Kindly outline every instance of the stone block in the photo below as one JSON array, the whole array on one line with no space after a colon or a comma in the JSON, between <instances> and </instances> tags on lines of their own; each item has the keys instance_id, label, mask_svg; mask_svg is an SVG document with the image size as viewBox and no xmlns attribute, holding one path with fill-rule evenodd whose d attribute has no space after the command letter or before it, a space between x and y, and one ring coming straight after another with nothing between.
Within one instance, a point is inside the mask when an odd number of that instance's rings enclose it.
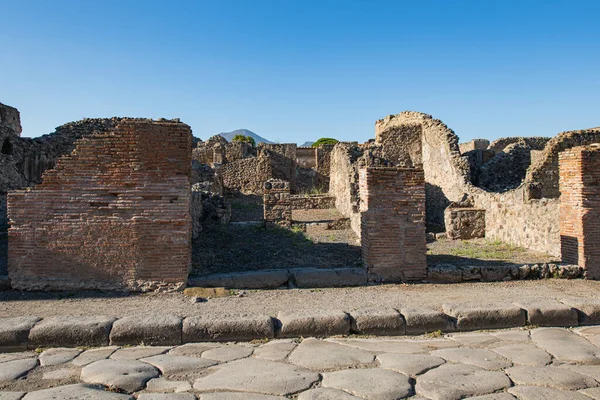
<instances>
[{"instance_id":1,"label":"stone block","mask_svg":"<svg viewBox=\"0 0 600 400\"><path fill-rule=\"evenodd\" d=\"M85 346L104 346L108 344L109 340L109 333L115 318L106 316L58 316L45 318L34 326L29 333L29 348L34 349L40 347L55 347L62 346L66 347Z\"/></svg>"},{"instance_id":2,"label":"stone block","mask_svg":"<svg viewBox=\"0 0 600 400\"><path fill-rule=\"evenodd\" d=\"M292 279L296 286L301 288L324 287L357 286L367 284L367 272L365 268L341 268L329 269L307 268L298 268L296 269L291 269Z\"/></svg>"},{"instance_id":3,"label":"stone block","mask_svg":"<svg viewBox=\"0 0 600 400\"><path fill-rule=\"evenodd\" d=\"M28 338L31 328L41 319L38 317L14 317L12 318L4 318L0 319L0 351L5 352L9 352L23 350L27 350Z\"/></svg>"},{"instance_id":4,"label":"stone block","mask_svg":"<svg viewBox=\"0 0 600 400\"><path fill-rule=\"evenodd\" d=\"M560 302L553 300L534 301L536 302L520 301L513 303L527 312L527 322L530 325L545 326L562 326L569 327L578 325L578 315L577 310Z\"/></svg>"},{"instance_id":5,"label":"stone block","mask_svg":"<svg viewBox=\"0 0 600 400\"><path fill-rule=\"evenodd\" d=\"M405 322L399 312L391 308L372 308L368 309L360 309L351 312L351 330L357 333L368 335L393 336L404 335L406 330Z\"/></svg>"},{"instance_id":6,"label":"stone block","mask_svg":"<svg viewBox=\"0 0 600 400\"><path fill-rule=\"evenodd\" d=\"M110 333L110 345L136 345L141 344L154 346L169 345L178 345L182 343L182 318L171 314L151 314L140 316L130 316L121 318L114 322L113 327Z\"/></svg>"},{"instance_id":7,"label":"stone block","mask_svg":"<svg viewBox=\"0 0 600 400\"><path fill-rule=\"evenodd\" d=\"M187 317L183 322L183 343L210 341L245 341L257 339L273 338L275 331L275 324L271 317L264 315L258 315L247 314L243 315L233 315L199 316Z\"/></svg>"},{"instance_id":8,"label":"stone block","mask_svg":"<svg viewBox=\"0 0 600 400\"><path fill-rule=\"evenodd\" d=\"M561 302L568 306L573 307L577 311L578 315L578 321L579 325L596 325L600 324L600 301L592 299L573 299L569 298L561 300Z\"/></svg>"},{"instance_id":9,"label":"stone block","mask_svg":"<svg viewBox=\"0 0 600 400\"><path fill-rule=\"evenodd\" d=\"M462 269L454 265L450 264L439 264L428 267L427 278L429 281L443 283L455 283L462 282Z\"/></svg>"},{"instance_id":10,"label":"stone block","mask_svg":"<svg viewBox=\"0 0 600 400\"><path fill-rule=\"evenodd\" d=\"M450 239L458 239L465 240L485 237L485 209L467 208L447 208L444 212L444 218L447 236Z\"/></svg>"},{"instance_id":11,"label":"stone block","mask_svg":"<svg viewBox=\"0 0 600 400\"><path fill-rule=\"evenodd\" d=\"M447 332L453 332L456 328L450 317L442 312L427 308L421 307L417 308L404 308L400 309L400 312L404 318L406 326L406 334L412 334L416 335L438 331Z\"/></svg>"},{"instance_id":12,"label":"stone block","mask_svg":"<svg viewBox=\"0 0 600 400\"><path fill-rule=\"evenodd\" d=\"M306 311L279 312L277 317L281 324L280 337L298 337L302 336L309 337L322 337L348 334L350 330L350 317L344 311L324 310L304 310Z\"/></svg>"},{"instance_id":13,"label":"stone block","mask_svg":"<svg viewBox=\"0 0 600 400\"><path fill-rule=\"evenodd\" d=\"M495 305L485 306L487 305L455 304L443 304L443 309L446 314L456 319L456 324L457 330L462 331L486 329L498 329L522 326L526 325L526 315L525 311L519 307L512 305L499 306Z\"/></svg>"},{"instance_id":14,"label":"stone block","mask_svg":"<svg viewBox=\"0 0 600 400\"><path fill-rule=\"evenodd\" d=\"M189 286L214 287L223 287L241 289L272 289L287 285L289 278L289 272L285 269L267 270L246 272L225 274L216 274L198 277L191 277L188 281Z\"/></svg>"}]
</instances>

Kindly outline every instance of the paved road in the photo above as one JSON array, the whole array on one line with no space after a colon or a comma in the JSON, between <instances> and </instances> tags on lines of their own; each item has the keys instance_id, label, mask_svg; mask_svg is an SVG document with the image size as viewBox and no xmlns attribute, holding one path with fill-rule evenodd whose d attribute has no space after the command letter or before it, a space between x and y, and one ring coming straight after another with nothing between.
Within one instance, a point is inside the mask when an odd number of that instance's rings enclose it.
<instances>
[{"instance_id":1,"label":"paved road","mask_svg":"<svg viewBox=\"0 0 600 400\"><path fill-rule=\"evenodd\" d=\"M288 399L310 400L391 399L456 399L471 398L493 400L524 399L548 399L557 400L600 399L600 325L573 329L545 328L449 334L441 337L389 337L367 338L358 337L319 339L315 338L274 340L264 343L201 343L170 347L111 347L80 349L54 348L29 352L0 354L0 400L140 399L263 400Z\"/></svg>"}]
</instances>

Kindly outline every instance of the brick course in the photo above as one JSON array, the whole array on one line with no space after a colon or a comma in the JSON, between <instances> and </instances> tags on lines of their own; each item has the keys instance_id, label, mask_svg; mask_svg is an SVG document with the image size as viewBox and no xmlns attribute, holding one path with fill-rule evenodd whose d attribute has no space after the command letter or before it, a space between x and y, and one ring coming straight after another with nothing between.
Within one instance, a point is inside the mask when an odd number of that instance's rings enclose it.
<instances>
[{"instance_id":1,"label":"brick course","mask_svg":"<svg viewBox=\"0 0 600 400\"><path fill-rule=\"evenodd\" d=\"M425 278L427 272L425 222L425 190L424 171L419 168L369 167L359 170L361 225L361 241L364 261L371 279L382 280L386 282L421 280Z\"/></svg>"},{"instance_id":2,"label":"brick course","mask_svg":"<svg viewBox=\"0 0 600 400\"><path fill-rule=\"evenodd\" d=\"M561 252L563 262L576 264L584 269L584 275L590 279L600 279L600 229L600 145L574 147L559 154L560 173L559 186L561 194L560 201L560 224Z\"/></svg>"},{"instance_id":3,"label":"brick course","mask_svg":"<svg viewBox=\"0 0 600 400\"><path fill-rule=\"evenodd\" d=\"M140 291L163 289L176 289L185 285L191 264L191 228L190 207L191 133L190 127L178 121L122 120L116 128L78 140L74 152L59 159L55 169L44 172L42 183L29 190L9 193L8 207L11 224L9 231L9 273L13 288L26 290L111 289Z\"/></svg>"}]
</instances>

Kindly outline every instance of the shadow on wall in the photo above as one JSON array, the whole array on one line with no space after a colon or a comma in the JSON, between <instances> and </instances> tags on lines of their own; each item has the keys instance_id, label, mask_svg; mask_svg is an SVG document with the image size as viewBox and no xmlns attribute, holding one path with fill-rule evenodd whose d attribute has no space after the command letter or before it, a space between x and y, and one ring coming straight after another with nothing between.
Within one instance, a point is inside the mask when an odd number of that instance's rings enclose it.
<instances>
[{"instance_id":1,"label":"shadow on wall","mask_svg":"<svg viewBox=\"0 0 600 400\"><path fill-rule=\"evenodd\" d=\"M426 227L428 232L445 232L444 217L444 211L450 203L448 199L445 195L441 187L428 183L425 184L426 198Z\"/></svg>"}]
</instances>

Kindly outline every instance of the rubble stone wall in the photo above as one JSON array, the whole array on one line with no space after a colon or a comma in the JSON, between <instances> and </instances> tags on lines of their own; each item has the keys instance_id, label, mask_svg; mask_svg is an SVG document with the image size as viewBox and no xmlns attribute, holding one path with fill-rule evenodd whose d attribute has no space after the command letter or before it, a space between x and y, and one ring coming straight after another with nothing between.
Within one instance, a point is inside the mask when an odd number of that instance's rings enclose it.
<instances>
[{"instance_id":1,"label":"rubble stone wall","mask_svg":"<svg viewBox=\"0 0 600 400\"><path fill-rule=\"evenodd\" d=\"M297 165L304 168L315 168L317 164L317 149L310 147L298 147L296 151L296 157Z\"/></svg>"},{"instance_id":2,"label":"rubble stone wall","mask_svg":"<svg viewBox=\"0 0 600 400\"><path fill-rule=\"evenodd\" d=\"M427 273L425 221L425 183L423 170L415 168L377 167L369 167L360 170L359 175L360 182L361 240L363 259L371 280L389 282L420 280L425 278Z\"/></svg>"},{"instance_id":3,"label":"rubble stone wall","mask_svg":"<svg viewBox=\"0 0 600 400\"><path fill-rule=\"evenodd\" d=\"M600 279L600 220L600 145L577 147L561 153L559 157L560 167L560 189L561 193L560 216L560 234L562 261L580 266L584 271L584 276L591 279Z\"/></svg>"},{"instance_id":4,"label":"rubble stone wall","mask_svg":"<svg viewBox=\"0 0 600 400\"><path fill-rule=\"evenodd\" d=\"M264 204L264 219L268 227L275 225L288 228L291 226L292 216L292 203L290 199L290 186L289 182L277 179L270 179L264 183L264 196L263 200Z\"/></svg>"},{"instance_id":5,"label":"rubble stone wall","mask_svg":"<svg viewBox=\"0 0 600 400\"><path fill-rule=\"evenodd\" d=\"M264 182L273 176L271 164L268 158L264 157L253 157L249 158L243 159L230 163L222 164L218 169L220 175L223 183L223 191L225 195L240 193L262 195Z\"/></svg>"},{"instance_id":6,"label":"rubble stone wall","mask_svg":"<svg viewBox=\"0 0 600 400\"><path fill-rule=\"evenodd\" d=\"M180 288L186 284L191 261L191 226L190 209L191 131L187 125L174 121L154 122L150 120L121 119L116 127L105 132L90 135L76 142L76 151L59 159L55 168L44 173L43 182L28 190L12 192L8 197L8 207L11 226L9 230L9 274L13 288L25 290L109 289L138 291Z\"/></svg>"},{"instance_id":7,"label":"rubble stone wall","mask_svg":"<svg viewBox=\"0 0 600 400\"><path fill-rule=\"evenodd\" d=\"M340 142L335 145L331 154L331 164L330 177L329 194L335 197L335 206L340 213L346 217L350 218L351 228L359 237L361 231L360 224L359 203L360 205L358 168L357 161L363 152L358 152L354 144Z\"/></svg>"}]
</instances>

